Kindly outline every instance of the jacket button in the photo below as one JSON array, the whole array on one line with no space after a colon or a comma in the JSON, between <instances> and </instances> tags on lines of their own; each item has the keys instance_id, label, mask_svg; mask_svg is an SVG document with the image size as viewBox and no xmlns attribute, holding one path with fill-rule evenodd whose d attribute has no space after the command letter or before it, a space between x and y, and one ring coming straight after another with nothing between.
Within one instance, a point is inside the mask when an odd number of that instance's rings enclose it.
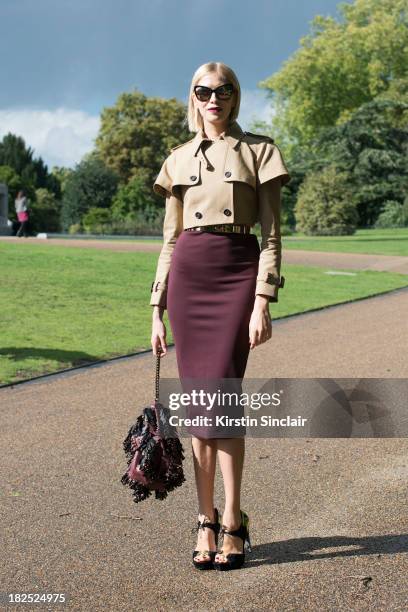
<instances>
[{"instance_id":1,"label":"jacket button","mask_svg":"<svg viewBox=\"0 0 408 612\"><path fill-rule=\"evenodd\" d=\"M191 177L190 175L190 180L195 181L197 180L197 176L193 175Z\"/></svg>"},{"instance_id":2,"label":"jacket button","mask_svg":"<svg viewBox=\"0 0 408 612\"><path fill-rule=\"evenodd\" d=\"M231 176L231 172L230 171L226 171L228 172L225 172L225 176L228 178Z\"/></svg>"},{"instance_id":3,"label":"jacket button","mask_svg":"<svg viewBox=\"0 0 408 612\"><path fill-rule=\"evenodd\" d=\"M226 209L223 211L226 216L230 216L232 214L231 211L232 210Z\"/></svg>"},{"instance_id":4,"label":"jacket button","mask_svg":"<svg viewBox=\"0 0 408 612\"><path fill-rule=\"evenodd\" d=\"M198 212L196 212L195 215L197 218L202 218L202 213Z\"/></svg>"}]
</instances>

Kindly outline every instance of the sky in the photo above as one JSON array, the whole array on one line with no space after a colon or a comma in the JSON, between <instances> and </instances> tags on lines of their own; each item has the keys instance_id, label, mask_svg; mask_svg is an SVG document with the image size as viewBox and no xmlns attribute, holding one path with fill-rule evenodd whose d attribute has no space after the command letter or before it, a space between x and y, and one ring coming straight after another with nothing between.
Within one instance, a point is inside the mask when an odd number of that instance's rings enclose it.
<instances>
[{"instance_id":1,"label":"sky","mask_svg":"<svg viewBox=\"0 0 408 612\"><path fill-rule=\"evenodd\" d=\"M100 123L100 113L104 107L114 105L120 93L137 90L148 96L175 98L186 103L192 75L200 65L209 61L221 61L232 67L241 84L241 106L238 121L243 129L248 129L253 118L267 120L274 111L258 83L279 70L282 65L299 47L299 39L310 32L310 22L316 14L339 18L338 0L177 0L0 0L0 139L9 132L23 137L26 143L51 169L54 165L72 167L93 147Z\"/></svg>"}]
</instances>

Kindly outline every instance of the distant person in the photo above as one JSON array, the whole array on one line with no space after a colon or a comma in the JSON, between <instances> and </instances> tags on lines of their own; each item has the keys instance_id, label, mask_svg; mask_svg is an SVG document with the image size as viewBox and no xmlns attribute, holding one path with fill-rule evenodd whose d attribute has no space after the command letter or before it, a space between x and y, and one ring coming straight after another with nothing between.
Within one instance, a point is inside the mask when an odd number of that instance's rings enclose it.
<instances>
[{"instance_id":1,"label":"distant person","mask_svg":"<svg viewBox=\"0 0 408 612\"><path fill-rule=\"evenodd\" d=\"M21 224L17 232L16 236L20 238L24 234L24 238L29 236L27 229L28 222L29 218L29 213L28 200L23 190L20 190L15 201L15 207L18 220Z\"/></svg>"}]
</instances>

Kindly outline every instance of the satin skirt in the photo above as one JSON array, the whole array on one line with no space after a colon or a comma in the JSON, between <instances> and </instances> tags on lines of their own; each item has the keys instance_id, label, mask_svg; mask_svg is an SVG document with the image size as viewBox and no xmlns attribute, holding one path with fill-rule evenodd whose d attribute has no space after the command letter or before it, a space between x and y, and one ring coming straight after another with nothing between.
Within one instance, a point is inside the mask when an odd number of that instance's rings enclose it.
<instances>
[{"instance_id":1,"label":"satin skirt","mask_svg":"<svg viewBox=\"0 0 408 612\"><path fill-rule=\"evenodd\" d=\"M249 323L254 304L260 251L257 237L253 234L244 234L183 231L178 237L172 256L168 279L167 302L168 316L174 339L179 376L183 391L191 391L191 381L200 381L200 388L212 393L219 389L223 379L235 379L228 384L228 389L240 390L239 382L244 378L249 352ZM203 438L240 437L245 434L245 427L216 427L214 417L212 425L191 426L186 429L192 435ZM235 417L244 416L244 409L241 403L227 407L214 405L211 411L188 405L186 416L191 417L199 414L213 417L218 414Z\"/></svg>"}]
</instances>

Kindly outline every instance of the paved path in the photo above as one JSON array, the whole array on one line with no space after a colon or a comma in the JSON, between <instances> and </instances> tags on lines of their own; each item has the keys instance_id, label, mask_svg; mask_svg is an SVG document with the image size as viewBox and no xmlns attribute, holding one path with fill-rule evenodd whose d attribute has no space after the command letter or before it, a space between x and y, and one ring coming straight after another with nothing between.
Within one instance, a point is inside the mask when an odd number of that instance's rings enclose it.
<instances>
[{"instance_id":1,"label":"paved path","mask_svg":"<svg viewBox=\"0 0 408 612\"><path fill-rule=\"evenodd\" d=\"M126 360L0 390L2 417L1 505L3 545L0 549L1 591L66 592L72 602L64 610L133 611L139 610L306 611L402 611L407 609L408 539L407 489L408 469L408 439L247 439L242 506L250 513L253 551L242 571L221 573L193 571L190 560L195 541L190 531L196 520L196 497L189 440L184 438L186 483L162 502L150 499L135 506L120 479L125 467L122 440L140 409L152 400L155 358L148 353ZM406 348L408 343L408 289L273 322L273 339L251 352L246 377L372 377L407 378ZM162 362L162 377L178 377L174 347ZM217 465L216 504L223 508L222 483Z\"/></svg>"},{"instance_id":2,"label":"paved path","mask_svg":"<svg viewBox=\"0 0 408 612\"><path fill-rule=\"evenodd\" d=\"M408 257L396 256L330 252L316 251L283 249L284 263L341 269L355 269L385 271L408 274ZM83 239L46 239L29 238L1 237L0 241L15 243L21 241L32 244L60 245L68 247L105 249L120 252L138 251L151 252L160 252L162 241L157 239L155 242L111 240Z\"/></svg>"}]
</instances>

